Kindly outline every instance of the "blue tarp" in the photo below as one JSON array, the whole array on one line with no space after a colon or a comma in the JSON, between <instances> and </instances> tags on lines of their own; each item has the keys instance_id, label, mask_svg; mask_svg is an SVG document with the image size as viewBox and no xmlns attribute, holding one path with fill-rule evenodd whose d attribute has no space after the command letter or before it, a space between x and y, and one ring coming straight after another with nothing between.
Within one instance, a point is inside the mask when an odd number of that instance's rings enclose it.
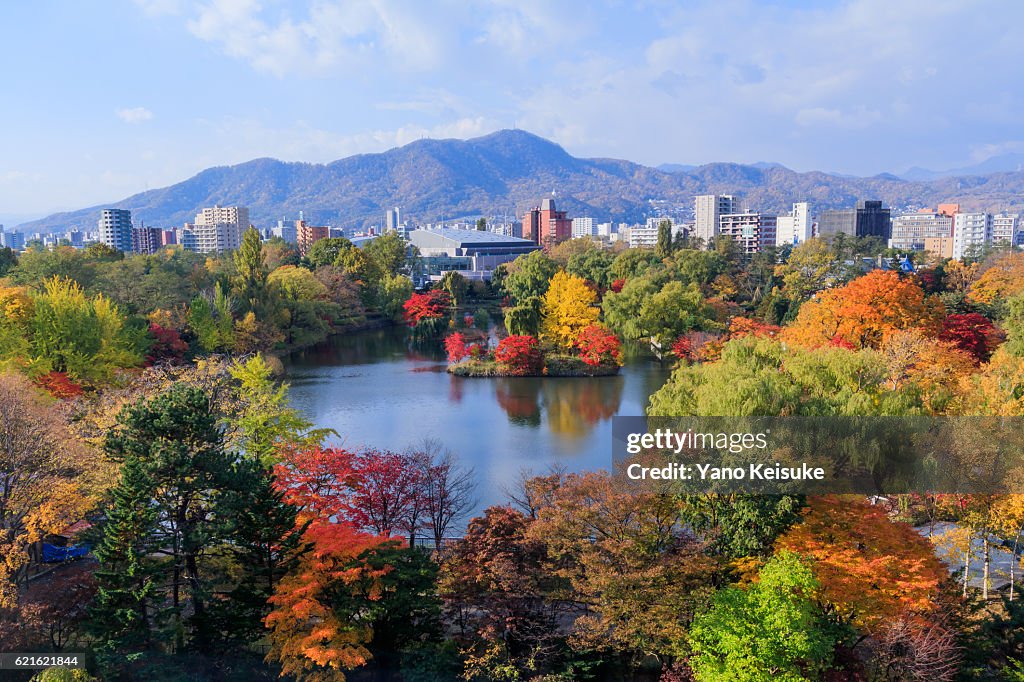
<instances>
[{"instance_id":1,"label":"blue tarp","mask_svg":"<svg viewBox=\"0 0 1024 682\"><path fill-rule=\"evenodd\" d=\"M91 548L86 544L61 547L46 543L43 543L42 554L42 559L43 563L54 563L66 561L83 557L87 555Z\"/></svg>"}]
</instances>

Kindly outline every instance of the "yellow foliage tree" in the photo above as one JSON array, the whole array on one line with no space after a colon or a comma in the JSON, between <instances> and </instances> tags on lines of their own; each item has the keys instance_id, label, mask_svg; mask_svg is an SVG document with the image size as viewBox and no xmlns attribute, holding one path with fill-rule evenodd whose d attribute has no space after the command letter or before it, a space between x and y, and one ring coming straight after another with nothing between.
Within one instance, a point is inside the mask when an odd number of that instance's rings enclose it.
<instances>
[{"instance_id":1,"label":"yellow foliage tree","mask_svg":"<svg viewBox=\"0 0 1024 682\"><path fill-rule=\"evenodd\" d=\"M600 310L594 305L596 298L596 294L583 278L560 271L552 277L549 288L542 300L542 314L541 339L564 349L570 349L583 330L597 322Z\"/></svg>"},{"instance_id":2,"label":"yellow foliage tree","mask_svg":"<svg viewBox=\"0 0 1024 682\"><path fill-rule=\"evenodd\" d=\"M991 264L970 287L968 298L974 302L989 304L1001 299L1009 298L1024 292L1024 254L1018 253L1008 253L995 259Z\"/></svg>"}]
</instances>

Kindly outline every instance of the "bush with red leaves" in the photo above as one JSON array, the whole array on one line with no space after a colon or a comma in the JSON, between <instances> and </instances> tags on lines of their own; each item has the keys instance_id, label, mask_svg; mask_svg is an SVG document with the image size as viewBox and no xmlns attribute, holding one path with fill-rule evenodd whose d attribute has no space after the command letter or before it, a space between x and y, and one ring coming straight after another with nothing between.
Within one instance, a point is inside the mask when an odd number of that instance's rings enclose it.
<instances>
[{"instance_id":1,"label":"bush with red leaves","mask_svg":"<svg viewBox=\"0 0 1024 682\"><path fill-rule=\"evenodd\" d=\"M82 386L70 380L67 374L63 372L52 371L36 379L36 383L54 398L61 399L70 399L82 395L84 391Z\"/></svg>"},{"instance_id":2,"label":"bush with red leaves","mask_svg":"<svg viewBox=\"0 0 1024 682\"><path fill-rule=\"evenodd\" d=\"M620 293L626 282L626 280L620 278L613 281L610 288L612 292L616 293Z\"/></svg>"},{"instance_id":3,"label":"bush with red leaves","mask_svg":"<svg viewBox=\"0 0 1024 682\"><path fill-rule=\"evenodd\" d=\"M527 376L539 374L543 367L543 358L537 338L527 335L511 335L501 340L495 351L495 358L502 370L512 375L519 376Z\"/></svg>"},{"instance_id":4,"label":"bush with red leaves","mask_svg":"<svg viewBox=\"0 0 1024 682\"><path fill-rule=\"evenodd\" d=\"M617 336L600 325L594 324L585 328L576 339L575 346L583 362L591 366L608 365L621 365L621 341Z\"/></svg>"},{"instance_id":5,"label":"bush with red leaves","mask_svg":"<svg viewBox=\"0 0 1024 682\"><path fill-rule=\"evenodd\" d=\"M175 364L182 361L188 349L188 344L182 339L178 330L171 328L166 328L154 323L150 323L148 331L153 340L146 357L146 365L151 366L162 361L167 361Z\"/></svg>"}]
</instances>

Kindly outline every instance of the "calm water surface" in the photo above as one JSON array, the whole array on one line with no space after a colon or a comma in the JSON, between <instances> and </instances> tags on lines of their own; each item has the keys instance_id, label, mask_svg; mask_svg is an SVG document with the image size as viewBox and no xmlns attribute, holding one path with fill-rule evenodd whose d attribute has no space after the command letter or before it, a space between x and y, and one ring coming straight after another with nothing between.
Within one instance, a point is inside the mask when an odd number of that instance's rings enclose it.
<instances>
[{"instance_id":1,"label":"calm water surface","mask_svg":"<svg viewBox=\"0 0 1024 682\"><path fill-rule=\"evenodd\" d=\"M593 378L461 378L446 374L443 351L411 346L405 328L393 328L334 338L322 345L285 358L286 379L291 385L291 402L320 427L334 428L344 446L402 450L429 437L440 441L478 474L478 510L507 500L504 491L516 483L522 470L544 473L551 465L562 465L574 472L608 467L611 457L611 416L641 416L651 394L663 385L670 370L635 350L618 376Z\"/></svg>"}]
</instances>

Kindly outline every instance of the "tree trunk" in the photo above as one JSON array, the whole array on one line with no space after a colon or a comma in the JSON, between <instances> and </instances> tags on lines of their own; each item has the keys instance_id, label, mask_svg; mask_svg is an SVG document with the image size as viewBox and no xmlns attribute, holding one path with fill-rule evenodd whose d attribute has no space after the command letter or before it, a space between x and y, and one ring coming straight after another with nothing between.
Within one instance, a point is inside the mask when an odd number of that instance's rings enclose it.
<instances>
[{"instance_id":1,"label":"tree trunk","mask_svg":"<svg viewBox=\"0 0 1024 682\"><path fill-rule=\"evenodd\" d=\"M983 549L984 553L983 560L983 586L982 590L983 594L983 600L987 601L989 594L990 555L990 541L987 531L984 536L984 542Z\"/></svg>"}]
</instances>

